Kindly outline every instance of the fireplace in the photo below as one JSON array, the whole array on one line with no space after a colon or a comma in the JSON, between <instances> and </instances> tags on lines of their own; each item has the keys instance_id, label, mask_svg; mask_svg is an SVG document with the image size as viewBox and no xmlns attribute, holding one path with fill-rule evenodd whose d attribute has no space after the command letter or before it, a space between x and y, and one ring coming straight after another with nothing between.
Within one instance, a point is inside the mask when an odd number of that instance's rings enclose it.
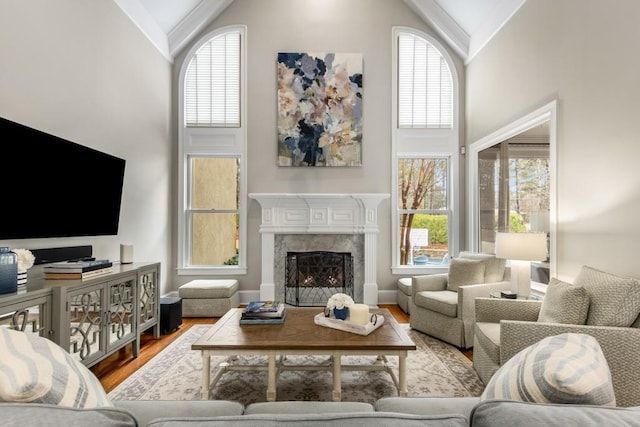
<instances>
[{"instance_id":1,"label":"fireplace","mask_svg":"<svg viewBox=\"0 0 640 427\"><path fill-rule=\"evenodd\" d=\"M285 303L296 306L325 306L329 298L336 293L344 293L354 298L353 258L351 253L345 252L313 251L309 252L288 252L286 258L285 293Z\"/></svg>"},{"instance_id":2,"label":"fireplace","mask_svg":"<svg viewBox=\"0 0 640 427\"><path fill-rule=\"evenodd\" d=\"M389 198L389 194L368 193L348 194L332 194L310 193L297 194L285 193L253 193L248 196L258 201L262 207L260 231L262 238L262 274L260 288L260 300L284 300L285 284L285 260L287 252L299 252L320 250L342 252L351 252L354 258L354 296L356 301L375 307L378 302L378 286L376 282L376 266L378 223L377 208L382 200ZM296 240L294 247L280 244L282 240ZM279 255L283 247L287 247L283 256ZM304 239L304 243L296 241ZM317 247L320 242L323 247Z\"/></svg>"}]
</instances>

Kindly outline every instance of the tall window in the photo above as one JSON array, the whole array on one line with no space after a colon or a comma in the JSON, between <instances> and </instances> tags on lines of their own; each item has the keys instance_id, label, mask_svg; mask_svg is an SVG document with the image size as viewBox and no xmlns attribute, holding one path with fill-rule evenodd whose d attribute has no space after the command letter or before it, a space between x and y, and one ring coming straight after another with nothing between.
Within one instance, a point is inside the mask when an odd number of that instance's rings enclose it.
<instances>
[{"instance_id":1,"label":"tall window","mask_svg":"<svg viewBox=\"0 0 640 427\"><path fill-rule=\"evenodd\" d=\"M393 123L393 196L396 208L393 213L394 229L394 273L401 274L424 271L433 268L446 268L451 254L457 250L458 228L459 219L455 210L458 194L457 188L458 164L458 129L456 105L457 80L451 59L443 48L427 34L406 27L395 27L393 31L394 88Z\"/></svg>"},{"instance_id":2,"label":"tall window","mask_svg":"<svg viewBox=\"0 0 640 427\"><path fill-rule=\"evenodd\" d=\"M180 173L180 198L182 205L179 215L179 274L241 274L245 272L246 186L246 130L244 126L245 104L244 98L245 76L244 64L245 28L233 26L217 30L204 37L187 55L181 71L181 96Z\"/></svg>"}]
</instances>

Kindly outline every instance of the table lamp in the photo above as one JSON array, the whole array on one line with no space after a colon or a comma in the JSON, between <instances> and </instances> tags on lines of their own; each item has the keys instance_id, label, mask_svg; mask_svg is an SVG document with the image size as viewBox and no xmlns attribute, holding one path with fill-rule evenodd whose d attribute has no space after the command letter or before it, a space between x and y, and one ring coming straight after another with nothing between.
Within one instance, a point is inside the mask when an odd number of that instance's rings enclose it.
<instances>
[{"instance_id":1,"label":"table lamp","mask_svg":"<svg viewBox=\"0 0 640 427\"><path fill-rule=\"evenodd\" d=\"M506 259L510 261L511 271L511 291L517 295L524 297L530 295L531 270L531 261L542 261L547 259L547 238L546 233L504 233L498 232L496 235L496 257Z\"/></svg>"}]
</instances>

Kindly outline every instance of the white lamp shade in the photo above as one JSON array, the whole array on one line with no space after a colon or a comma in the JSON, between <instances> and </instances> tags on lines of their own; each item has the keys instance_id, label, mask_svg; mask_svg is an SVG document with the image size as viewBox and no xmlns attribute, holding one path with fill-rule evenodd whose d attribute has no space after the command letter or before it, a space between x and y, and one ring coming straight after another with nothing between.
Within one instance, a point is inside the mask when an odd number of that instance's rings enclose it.
<instances>
[{"instance_id":1,"label":"white lamp shade","mask_svg":"<svg viewBox=\"0 0 640 427\"><path fill-rule=\"evenodd\" d=\"M547 237L546 233L504 233L498 232L496 236L496 257L511 260L534 261L542 261L547 259Z\"/></svg>"}]
</instances>

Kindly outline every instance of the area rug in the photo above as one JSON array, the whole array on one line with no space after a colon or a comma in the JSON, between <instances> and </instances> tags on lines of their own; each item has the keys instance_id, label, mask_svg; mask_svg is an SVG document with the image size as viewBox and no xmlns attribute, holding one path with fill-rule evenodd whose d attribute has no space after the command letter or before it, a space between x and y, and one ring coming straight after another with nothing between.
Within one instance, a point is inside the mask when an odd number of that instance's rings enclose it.
<instances>
[{"instance_id":1,"label":"area rug","mask_svg":"<svg viewBox=\"0 0 640 427\"><path fill-rule=\"evenodd\" d=\"M200 352L191 350L191 344L212 326L210 325L194 325L180 337L109 393L111 400L200 400L202 360ZM452 397L479 396L485 388L472 366L472 362L461 353L457 348L409 328L408 324L403 324L417 347L417 351L410 351L407 360L408 396L431 396ZM284 371L278 376L276 396L278 401L293 400L330 401L332 386L331 372L322 371ZM211 393L211 398L237 401L245 405L266 400L267 375L265 371L226 372L220 379ZM397 390L389 374L385 372L342 371L342 400L374 403L378 398L398 395ZM294 364L307 364L323 362L323 356L288 356L287 362ZM349 356L342 359L343 363L355 364L372 363L375 358L367 356ZM258 356L244 357L240 360L247 363L266 362L266 358ZM212 371L225 358L221 356L211 358ZM397 357L389 357L389 363L397 370Z\"/></svg>"}]
</instances>

